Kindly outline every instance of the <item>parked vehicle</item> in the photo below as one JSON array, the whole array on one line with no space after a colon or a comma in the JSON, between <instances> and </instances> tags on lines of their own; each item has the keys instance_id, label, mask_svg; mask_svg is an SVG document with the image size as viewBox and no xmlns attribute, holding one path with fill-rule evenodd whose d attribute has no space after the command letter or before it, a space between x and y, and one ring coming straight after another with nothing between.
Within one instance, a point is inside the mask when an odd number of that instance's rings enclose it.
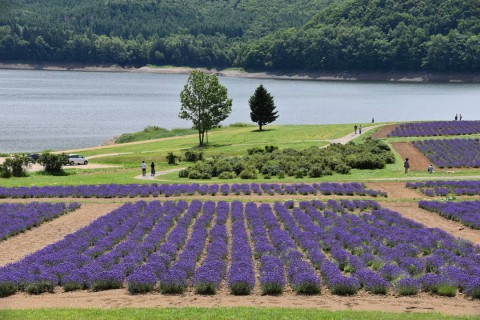
<instances>
[{"instance_id":1,"label":"parked vehicle","mask_svg":"<svg viewBox=\"0 0 480 320\"><path fill-rule=\"evenodd\" d=\"M88 159L85 157L81 155L77 154L70 154L69 157L69 164L72 165L82 165L80 164L87 165L88 163Z\"/></svg>"},{"instance_id":2,"label":"parked vehicle","mask_svg":"<svg viewBox=\"0 0 480 320\"><path fill-rule=\"evenodd\" d=\"M26 156L32 159L32 160L36 162L40 157L41 155L37 153L31 153L33 154L29 154Z\"/></svg>"}]
</instances>

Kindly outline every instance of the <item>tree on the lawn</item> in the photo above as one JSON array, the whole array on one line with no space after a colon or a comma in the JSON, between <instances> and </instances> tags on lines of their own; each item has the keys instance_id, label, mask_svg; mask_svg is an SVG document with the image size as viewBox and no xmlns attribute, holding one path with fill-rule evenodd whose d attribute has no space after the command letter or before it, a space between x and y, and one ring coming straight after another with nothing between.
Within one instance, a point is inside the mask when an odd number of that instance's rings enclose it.
<instances>
[{"instance_id":1,"label":"tree on the lawn","mask_svg":"<svg viewBox=\"0 0 480 320\"><path fill-rule=\"evenodd\" d=\"M225 120L231 112L232 100L228 98L226 87L220 84L216 75L208 75L201 71L192 71L186 85L180 95L181 101L181 107L179 117L188 120L192 120L193 124L193 128L198 130L199 138L199 146L205 146L204 138L208 131L219 125L221 121Z\"/></svg>"},{"instance_id":2,"label":"tree on the lawn","mask_svg":"<svg viewBox=\"0 0 480 320\"><path fill-rule=\"evenodd\" d=\"M276 106L275 106L273 97L268 92L261 84L255 91L254 95L250 96L249 103L251 111L250 116L251 116L251 120L259 125L259 131L262 131L263 126L269 123L273 122L278 118L277 111L275 111Z\"/></svg>"}]
</instances>

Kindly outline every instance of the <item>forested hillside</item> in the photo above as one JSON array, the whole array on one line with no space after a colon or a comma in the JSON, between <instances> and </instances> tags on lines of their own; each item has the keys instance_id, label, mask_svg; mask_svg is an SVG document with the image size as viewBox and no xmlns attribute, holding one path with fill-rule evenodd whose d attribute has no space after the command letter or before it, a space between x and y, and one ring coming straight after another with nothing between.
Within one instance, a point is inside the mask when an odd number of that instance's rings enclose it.
<instances>
[{"instance_id":1,"label":"forested hillside","mask_svg":"<svg viewBox=\"0 0 480 320\"><path fill-rule=\"evenodd\" d=\"M288 1L274 0L265 1L261 0L82 0L17 0L14 5L7 0L0 0L5 5L0 13L0 60L19 59L41 61L57 61L96 62L143 65L147 63L198 66L212 66L225 67L233 64L242 44L250 40L259 38L279 29L291 27L300 27L333 0L292 0Z\"/></svg>"},{"instance_id":2,"label":"forested hillside","mask_svg":"<svg viewBox=\"0 0 480 320\"><path fill-rule=\"evenodd\" d=\"M340 70L421 70L450 71L480 71L480 0L351 0L337 5L331 5L313 18L302 28L279 31L246 45L240 55L239 64L248 68L293 69L317 70L321 69Z\"/></svg>"},{"instance_id":3,"label":"forested hillside","mask_svg":"<svg viewBox=\"0 0 480 320\"><path fill-rule=\"evenodd\" d=\"M147 64L200 66L221 68L233 66L261 70L381 70L480 71L480 0L269 0L20 0L14 1L0 0L0 61L11 61L117 63L123 65L143 65Z\"/></svg>"}]
</instances>

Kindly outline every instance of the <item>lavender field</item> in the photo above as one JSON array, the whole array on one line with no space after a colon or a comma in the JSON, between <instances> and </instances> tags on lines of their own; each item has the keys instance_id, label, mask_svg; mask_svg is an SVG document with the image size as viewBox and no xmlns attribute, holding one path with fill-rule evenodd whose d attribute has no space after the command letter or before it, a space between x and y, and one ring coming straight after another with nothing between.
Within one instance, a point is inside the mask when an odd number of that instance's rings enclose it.
<instances>
[{"instance_id":1,"label":"lavender field","mask_svg":"<svg viewBox=\"0 0 480 320\"><path fill-rule=\"evenodd\" d=\"M431 139L432 140L414 141L413 145L429 158L429 160L439 168L458 168L462 167L469 168L480 168L480 143L479 139L439 139L435 140Z\"/></svg>"},{"instance_id":2,"label":"lavender field","mask_svg":"<svg viewBox=\"0 0 480 320\"><path fill-rule=\"evenodd\" d=\"M43 203L33 202L28 204L0 204L0 241L1 241L25 231L38 226L45 222L50 221L69 212L76 210L80 207L80 203L72 203L68 204L62 203L57 203L53 204L49 203Z\"/></svg>"},{"instance_id":3,"label":"lavender field","mask_svg":"<svg viewBox=\"0 0 480 320\"><path fill-rule=\"evenodd\" d=\"M480 229L480 201L447 202L429 201L420 201L419 204L420 207L429 211L434 212L445 218L462 223L464 225L470 227L474 229Z\"/></svg>"},{"instance_id":4,"label":"lavender field","mask_svg":"<svg viewBox=\"0 0 480 320\"><path fill-rule=\"evenodd\" d=\"M155 184L114 184L92 185L68 186L23 187L11 188L0 187L0 198L109 198L142 197L156 197L163 196L167 197L200 195L219 196L242 195L315 195L317 194L328 195L386 197L386 193L382 191L366 189L364 184L355 182L347 183L333 183L324 182L309 184L304 183L284 184L269 183L217 184Z\"/></svg>"},{"instance_id":5,"label":"lavender field","mask_svg":"<svg viewBox=\"0 0 480 320\"><path fill-rule=\"evenodd\" d=\"M480 121L430 121L432 122L427 122L405 123L401 124L387 136L394 137L404 137L427 136L461 135L475 134L480 133Z\"/></svg>"},{"instance_id":6,"label":"lavender field","mask_svg":"<svg viewBox=\"0 0 480 320\"><path fill-rule=\"evenodd\" d=\"M466 195L469 196L480 195L480 181L474 180L451 181L449 180L445 181L440 180L436 181L416 182L408 182L405 187L416 190L430 197L439 196L445 196L450 195L462 196Z\"/></svg>"},{"instance_id":7,"label":"lavender field","mask_svg":"<svg viewBox=\"0 0 480 320\"><path fill-rule=\"evenodd\" d=\"M292 290L298 294L318 294L326 290L339 295L354 295L360 290L376 294L414 295L421 291L452 297L460 291L469 297L480 298L480 247L453 237L440 229L429 229L392 211L381 208L375 201L341 200L267 203L211 201L142 201L126 204L57 242L19 261L0 268L0 296L6 296L22 291L34 294L51 292L60 285L65 291L78 290L98 291L124 287L131 293L159 292L169 294L192 291L198 294L216 294L218 289L225 288L233 295L263 294L276 295Z\"/></svg>"}]
</instances>

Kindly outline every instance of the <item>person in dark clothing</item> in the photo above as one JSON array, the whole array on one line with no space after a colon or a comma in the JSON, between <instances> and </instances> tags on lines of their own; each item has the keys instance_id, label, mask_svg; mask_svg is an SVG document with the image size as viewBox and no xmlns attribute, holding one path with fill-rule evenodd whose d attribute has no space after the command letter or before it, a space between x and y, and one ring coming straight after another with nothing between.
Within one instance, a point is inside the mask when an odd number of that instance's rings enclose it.
<instances>
[{"instance_id":1,"label":"person in dark clothing","mask_svg":"<svg viewBox=\"0 0 480 320\"><path fill-rule=\"evenodd\" d=\"M354 133L357 134L357 131L358 127L356 123L354 126Z\"/></svg>"},{"instance_id":2,"label":"person in dark clothing","mask_svg":"<svg viewBox=\"0 0 480 320\"><path fill-rule=\"evenodd\" d=\"M410 167L409 159L407 158L406 158L404 163L405 173L405 174L409 172L408 171Z\"/></svg>"},{"instance_id":3,"label":"person in dark clothing","mask_svg":"<svg viewBox=\"0 0 480 320\"><path fill-rule=\"evenodd\" d=\"M458 119L458 114L456 114L454 119L455 119L456 122Z\"/></svg>"},{"instance_id":4,"label":"person in dark clothing","mask_svg":"<svg viewBox=\"0 0 480 320\"><path fill-rule=\"evenodd\" d=\"M151 168L151 176L154 177L155 175L155 165L153 161L150 166Z\"/></svg>"}]
</instances>

